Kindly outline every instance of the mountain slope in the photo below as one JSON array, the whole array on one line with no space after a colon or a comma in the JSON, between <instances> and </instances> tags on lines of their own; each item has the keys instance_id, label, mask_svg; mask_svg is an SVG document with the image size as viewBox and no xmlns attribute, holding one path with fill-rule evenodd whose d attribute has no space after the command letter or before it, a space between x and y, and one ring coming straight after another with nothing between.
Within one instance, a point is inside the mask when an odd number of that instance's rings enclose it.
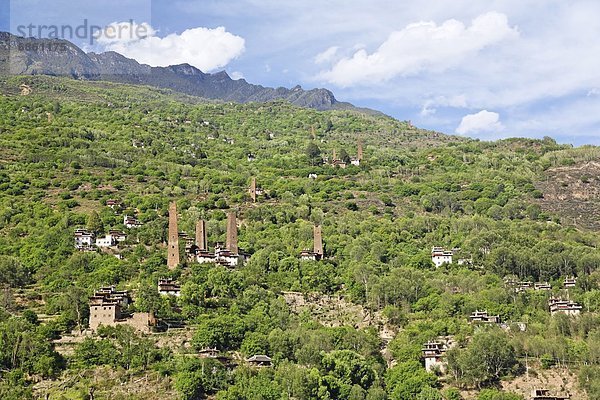
<instances>
[{"instance_id":1,"label":"mountain slope","mask_svg":"<svg viewBox=\"0 0 600 400\"><path fill-rule=\"evenodd\" d=\"M154 87L34 75L0 77L0 330L6 357L0 357L0 399L5 400L105 398L143 400L170 398L195 399L441 399L526 398L533 384L580 399L600 397L595 384L600 376L600 239L596 232L581 231L542 211L536 201L552 194L535 186L554 167L600 162L598 148L569 148L550 140L515 139L489 143L425 131L385 116L371 116L351 111L321 111L297 107L283 101L245 104L213 101ZM193 237L198 219L205 219L209 247L225 239L227 212L237 212L239 244L251 257L236 268L193 262L182 256L182 265L170 271L165 261L169 202L176 201L182 254L186 236ZM122 326L90 336L78 334L89 322L88 299L99 287L114 285L133 294L135 312L153 312L160 321L186 326L144 336ZM101 238L113 229L125 231L126 241L112 247L79 252L74 246L74 230L85 227ZM421 361L423 345L433 340L455 345L446 355L447 373L428 374ZM583 306L579 318L550 314L547 303L552 296L563 296ZM435 268L430 260L433 245L458 250L466 263ZM313 247L314 224L321 224L326 258L318 261L299 260L300 250ZM182 286L181 297L161 297L157 291L158 279L173 278ZM329 161L334 151L342 160L357 156L359 139L364 153L360 164L337 169ZM469 323L472 312L484 309L507 325ZM271 356L274 366L254 369L243 361L256 353ZM524 290L507 283L513 280L549 283L551 290ZM247 192L253 177L263 193L253 202ZM123 226L123 215L134 216L144 224L134 229ZM565 178L567 184L588 174L599 174L597 166ZM205 348L218 349L219 360L198 357ZM576 287L562 289L566 276L578 276ZM501 386L520 395L495 394Z\"/></svg>"},{"instance_id":2,"label":"mountain slope","mask_svg":"<svg viewBox=\"0 0 600 400\"><path fill-rule=\"evenodd\" d=\"M163 67L151 67L125 57L115 52L98 53L86 53L72 43L64 40L25 38L15 36L4 32L0 32L0 72L16 75L43 75L66 76L78 79L105 80L122 83L141 84L170 89L184 93L205 98L242 103L255 102L265 102L282 99L300 107L313 108L318 110L345 109L357 110L372 114L381 114L373 110L361 109L347 103L337 101L333 93L326 89L303 90L299 85L291 89L282 87L274 88L251 84L244 79L234 80L224 71L213 74L204 73L191 65L185 64Z\"/></svg>"}]
</instances>

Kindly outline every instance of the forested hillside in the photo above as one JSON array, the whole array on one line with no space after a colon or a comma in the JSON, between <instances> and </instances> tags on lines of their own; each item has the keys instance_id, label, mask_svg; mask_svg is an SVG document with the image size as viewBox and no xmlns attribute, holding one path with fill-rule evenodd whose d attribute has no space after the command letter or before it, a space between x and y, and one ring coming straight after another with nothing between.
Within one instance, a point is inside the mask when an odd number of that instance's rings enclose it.
<instances>
[{"instance_id":1,"label":"forested hillside","mask_svg":"<svg viewBox=\"0 0 600 400\"><path fill-rule=\"evenodd\" d=\"M294 107L284 102L239 104L215 102L147 87L43 77L1 77L0 82L0 318L0 399L9 399L333 399L529 399L531 389L542 386L575 399L600 399L600 260L597 210L575 220L561 206L555 176L566 167L586 169L600 161L600 151L594 147L572 149L548 138L483 142L417 129L408 122L350 111L319 111ZM238 268L184 261L172 272L167 267L168 204L176 201L180 230L192 236L199 217L207 221L208 243L225 242L226 213L235 210L239 223L239 244L251 257ZM128 327L103 328L93 335L79 335L89 324L88 297L107 284L132 293L132 311L153 312L160 322L153 334L141 334ZM115 229L126 232L128 238L113 248L78 252L72 235L80 227L101 235ZM455 343L445 354L446 371L426 372L422 358L423 344L445 338ZM326 256L320 261L300 261L300 251L313 246L313 225L321 225ZM551 297L566 298L582 306L580 316L551 315L547 303ZM456 250L455 263L435 267L430 254L434 246ZM156 282L171 277L181 285L181 297L160 296ZM479 309L498 316L502 324L473 324L468 317ZM517 290L512 282L548 282L550 290ZM269 355L273 366L256 368L243 361L254 355ZM254 203L247 192L253 176L264 193ZM587 175L576 184L595 194L597 177ZM135 216L143 225L129 229L123 227L123 215ZM220 359L198 357L199 351L209 348L219 352ZM364 154L359 166L350 164L361 142ZM328 165L334 152L347 168ZM563 288L567 277L577 277L575 288Z\"/></svg>"}]
</instances>

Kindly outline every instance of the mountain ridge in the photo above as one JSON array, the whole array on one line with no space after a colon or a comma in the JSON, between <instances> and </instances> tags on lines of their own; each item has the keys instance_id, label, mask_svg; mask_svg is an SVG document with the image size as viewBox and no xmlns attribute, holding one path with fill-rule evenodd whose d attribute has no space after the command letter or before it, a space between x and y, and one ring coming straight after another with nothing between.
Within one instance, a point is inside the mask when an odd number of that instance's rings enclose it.
<instances>
[{"instance_id":1,"label":"mountain ridge","mask_svg":"<svg viewBox=\"0 0 600 400\"><path fill-rule=\"evenodd\" d=\"M305 90L299 84L290 89L283 87L272 88L250 83L243 79L234 80L224 70L214 73L206 73L189 64L172 65L165 67L152 67L112 51L101 53L87 53L71 42L61 39L43 39L19 37L6 32L0 32L0 72L15 75L38 75L67 76L75 79L102 80L123 83L146 85L174 90L182 93L214 100L231 101L239 103L264 102L275 100L285 100L297 106L322 110L354 110L370 114L382 115L380 111L357 107L349 103L338 101L330 90L322 88Z\"/></svg>"}]
</instances>

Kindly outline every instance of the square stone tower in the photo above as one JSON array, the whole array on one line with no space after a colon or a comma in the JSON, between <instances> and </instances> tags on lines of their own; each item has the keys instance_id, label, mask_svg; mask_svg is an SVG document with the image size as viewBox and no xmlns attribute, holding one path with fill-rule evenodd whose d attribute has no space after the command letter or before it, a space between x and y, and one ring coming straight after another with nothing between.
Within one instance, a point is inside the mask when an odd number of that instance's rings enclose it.
<instances>
[{"instance_id":1,"label":"square stone tower","mask_svg":"<svg viewBox=\"0 0 600 400\"><path fill-rule=\"evenodd\" d=\"M315 258L318 260L322 259L324 254L323 250L322 233L321 226L319 225L315 225L314 228L314 249L313 251L315 255Z\"/></svg>"},{"instance_id":2,"label":"square stone tower","mask_svg":"<svg viewBox=\"0 0 600 400\"><path fill-rule=\"evenodd\" d=\"M180 262L179 255L179 242L177 218L177 213L176 202L170 202L169 211L169 216L168 239L168 254L167 265L169 269L175 269Z\"/></svg>"},{"instance_id":3,"label":"square stone tower","mask_svg":"<svg viewBox=\"0 0 600 400\"><path fill-rule=\"evenodd\" d=\"M196 243L195 243L199 250L203 251L207 251L208 249L207 237L206 224L205 220L201 219L197 221L196 228Z\"/></svg>"},{"instance_id":4,"label":"square stone tower","mask_svg":"<svg viewBox=\"0 0 600 400\"><path fill-rule=\"evenodd\" d=\"M237 228L236 213L233 211L228 213L227 220L227 228L226 247L233 255L238 254L238 245Z\"/></svg>"},{"instance_id":5,"label":"square stone tower","mask_svg":"<svg viewBox=\"0 0 600 400\"><path fill-rule=\"evenodd\" d=\"M256 202L257 197L256 178L254 177L252 177L251 184L250 183L249 193L251 198L253 202Z\"/></svg>"},{"instance_id":6,"label":"square stone tower","mask_svg":"<svg viewBox=\"0 0 600 400\"><path fill-rule=\"evenodd\" d=\"M362 142L359 138L358 142L357 159L358 161L362 161L363 157L363 151Z\"/></svg>"}]
</instances>

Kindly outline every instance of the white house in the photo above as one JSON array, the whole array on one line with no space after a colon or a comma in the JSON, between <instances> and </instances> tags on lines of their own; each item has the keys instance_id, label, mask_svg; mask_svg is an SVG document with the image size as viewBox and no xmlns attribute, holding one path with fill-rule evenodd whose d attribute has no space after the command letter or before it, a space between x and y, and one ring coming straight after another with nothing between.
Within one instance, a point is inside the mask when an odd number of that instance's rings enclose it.
<instances>
[{"instance_id":1,"label":"white house","mask_svg":"<svg viewBox=\"0 0 600 400\"><path fill-rule=\"evenodd\" d=\"M125 215L124 218L123 223L125 227L129 229L134 228L136 228L142 225L143 224L134 217Z\"/></svg>"},{"instance_id":2,"label":"white house","mask_svg":"<svg viewBox=\"0 0 600 400\"><path fill-rule=\"evenodd\" d=\"M425 362L425 368L427 372L432 372L438 369L442 372L445 372L446 368L445 364L442 359L445 353L445 348L441 343L437 342L427 342L422 349L422 355Z\"/></svg>"},{"instance_id":3,"label":"white house","mask_svg":"<svg viewBox=\"0 0 600 400\"><path fill-rule=\"evenodd\" d=\"M92 248L94 244L94 240L95 236L94 233L89 231L85 229L76 229L74 233L75 247L80 250L83 250Z\"/></svg>"},{"instance_id":4,"label":"white house","mask_svg":"<svg viewBox=\"0 0 600 400\"><path fill-rule=\"evenodd\" d=\"M451 264L453 257L453 250L447 250L441 247L433 247L431 255L432 261L437 268L444 264Z\"/></svg>"},{"instance_id":5,"label":"white house","mask_svg":"<svg viewBox=\"0 0 600 400\"><path fill-rule=\"evenodd\" d=\"M173 279L160 279L158 283L158 290L159 294L164 295L179 297L181 294L181 289L180 285L176 283Z\"/></svg>"},{"instance_id":6,"label":"white house","mask_svg":"<svg viewBox=\"0 0 600 400\"><path fill-rule=\"evenodd\" d=\"M115 246L120 242L126 240L126 236L123 232L112 230L102 238L97 238L95 243L97 247L111 247Z\"/></svg>"}]
</instances>

